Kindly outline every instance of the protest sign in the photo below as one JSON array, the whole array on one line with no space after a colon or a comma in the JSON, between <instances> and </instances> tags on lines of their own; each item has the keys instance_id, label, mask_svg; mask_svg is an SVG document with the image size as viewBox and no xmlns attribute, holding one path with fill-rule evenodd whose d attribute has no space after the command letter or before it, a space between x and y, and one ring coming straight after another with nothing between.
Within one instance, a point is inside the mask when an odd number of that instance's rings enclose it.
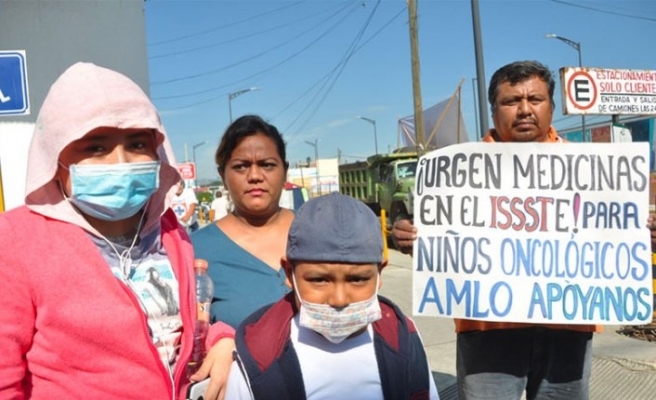
<instances>
[{"instance_id":1,"label":"protest sign","mask_svg":"<svg viewBox=\"0 0 656 400\"><path fill-rule=\"evenodd\" d=\"M650 234L646 226L649 209L649 143L580 144L568 143L467 143L445 147L427 154L420 159L417 167L414 203L414 223L418 230L418 238L414 245L413 274L413 314L420 316L437 316L512 322L585 324L642 324L652 320L652 287Z\"/></svg>"}]
</instances>

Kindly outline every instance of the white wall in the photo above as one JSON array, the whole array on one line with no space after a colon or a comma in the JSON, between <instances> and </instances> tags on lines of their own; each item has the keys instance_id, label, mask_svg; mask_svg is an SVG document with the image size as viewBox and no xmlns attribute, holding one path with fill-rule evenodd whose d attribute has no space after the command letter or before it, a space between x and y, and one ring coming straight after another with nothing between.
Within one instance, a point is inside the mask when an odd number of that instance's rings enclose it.
<instances>
[{"instance_id":1,"label":"white wall","mask_svg":"<svg viewBox=\"0 0 656 400\"><path fill-rule=\"evenodd\" d=\"M2 180L5 210L24 204L25 178L27 166L27 152L32 135L34 126L34 123L16 122L8 122L2 123L0 120L0 169L2 172Z\"/></svg>"},{"instance_id":2,"label":"white wall","mask_svg":"<svg viewBox=\"0 0 656 400\"><path fill-rule=\"evenodd\" d=\"M29 85L30 115L20 116L0 116L0 162L5 208L13 208L23 203L26 168L27 151L38 112L51 85L61 73L71 65L79 61L91 62L124 73L140 85L145 92L149 93L148 64L143 0L70 0L48 1L20 0L0 0L0 50L25 50Z\"/></svg>"}]
</instances>

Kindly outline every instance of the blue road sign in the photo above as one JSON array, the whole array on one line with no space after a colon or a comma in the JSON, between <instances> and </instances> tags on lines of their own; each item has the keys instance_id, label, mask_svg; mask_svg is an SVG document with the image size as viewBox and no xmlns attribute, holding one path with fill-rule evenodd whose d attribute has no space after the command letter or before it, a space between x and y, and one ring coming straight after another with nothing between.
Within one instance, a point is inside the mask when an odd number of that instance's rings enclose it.
<instances>
[{"instance_id":1,"label":"blue road sign","mask_svg":"<svg viewBox=\"0 0 656 400\"><path fill-rule=\"evenodd\" d=\"M25 51L15 50L17 51L0 51L0 116L5 115L28 115L30 112L29 106L28 83L25 56Z\"/></svg>"}]
</instances>

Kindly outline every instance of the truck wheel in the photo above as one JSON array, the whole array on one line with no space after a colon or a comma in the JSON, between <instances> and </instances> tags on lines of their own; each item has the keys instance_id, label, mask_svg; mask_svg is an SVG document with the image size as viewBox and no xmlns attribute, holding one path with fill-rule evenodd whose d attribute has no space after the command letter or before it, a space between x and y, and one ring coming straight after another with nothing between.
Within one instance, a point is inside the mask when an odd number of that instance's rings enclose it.
<instances>
[{"instance_id":1,"label":"truck wheel","mask_svg":"<svg viewBox=\"0 0 656 400\"><path fill-rule=\"evenodd\" d=\"M387 233L388 235L387 240L389 248L398 250L394 244L392 236L392 229L393 225L397 218L407 216L407 211L405 206L403 202L395 202L391 205L388 217L388 226Z\"/></svg>"},{"instance_id":2,"label":"truck wheel","mask_svg":"<svg viewBox=\"0 0 656 400\"><path fill-rule=\"evenodd\" d=\"M389 215L389 221L390 231L394 223L399 217L408 216L408 212L407 211L404 203L402 202L393 202L391 206L391 207Z\"/></svg>"},{"instance_id":3,"label":"truck wheel","mask_svg":"<svg viewBox=\"0 0 656 400\"><path fill-rule=\"evenodd\" d=\"M366 205L373 211L376 216L380 216L381 208L380 204L376 203L367 203Z\"/></svg>"}]
</instances>

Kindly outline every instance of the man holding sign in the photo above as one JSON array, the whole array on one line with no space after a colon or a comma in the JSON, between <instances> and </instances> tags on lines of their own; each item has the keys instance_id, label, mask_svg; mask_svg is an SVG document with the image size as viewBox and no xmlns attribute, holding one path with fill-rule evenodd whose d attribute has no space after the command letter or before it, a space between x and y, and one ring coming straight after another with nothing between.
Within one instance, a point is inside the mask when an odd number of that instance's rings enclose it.
<instances>
[{"instance_id":1,"label":"man holding sign","mask_svg":"<svg viewBox=\"0 0 656 400\"><path fill-rule=\"evenodd\" d=\"M492 75L488 95L495 127L482 138L491 145L464 144L441 149L423 156L418 165L415 205L415 223L422 229L420 234L408 219L396 221L392 234L398 249L407 254L414 250L415 263L413 281L415 315L455 316L457 338L457 373L460 399L520 399L525 390L527 399L587 399L591 360L591 340L599 322L627 321L632 323L651 317L651 290L644 287L650 280L650 251L644 230L648 201L648 149L639 145L618 150L602 147L581 154L575 145L545 146L534 144L563 142L552 126L555 82L548 68L536 61L520 61L502 67ZM622 230L621 236L609 238L607 229Z\"/></svg>"}]
</instances>

